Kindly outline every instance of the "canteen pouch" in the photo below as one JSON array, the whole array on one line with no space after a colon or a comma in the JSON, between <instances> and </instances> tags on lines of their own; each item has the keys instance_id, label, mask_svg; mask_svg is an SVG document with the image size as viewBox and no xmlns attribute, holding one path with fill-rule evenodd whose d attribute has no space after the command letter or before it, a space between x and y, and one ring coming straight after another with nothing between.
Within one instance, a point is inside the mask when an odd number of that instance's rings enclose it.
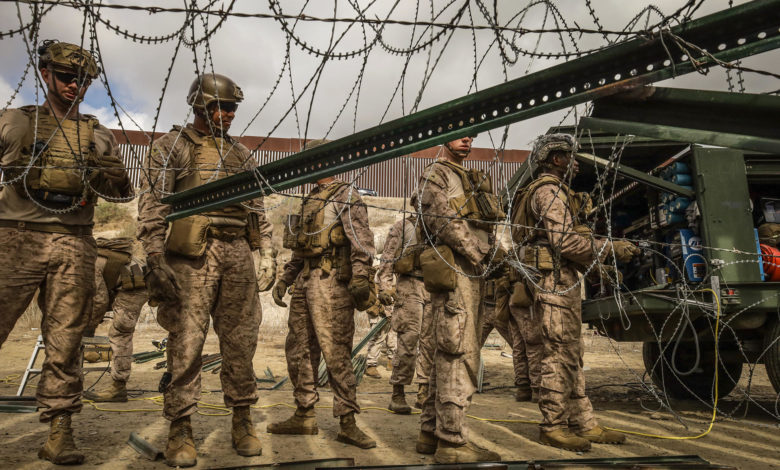
<instances>
[{"instance_id":1,"label":"canteen pouch","mask_svg":"<svg viewBox=\"0 0 780 470\"><path fill-rule=\"evenodd\" d=\"M456 273L454 269L455 263L453 252L447 245L440 245L435 247L428 247L424 249L420 255L420 262L425 288L431 292L443 292L455 290L456 286Z\"/></svg>"},{"instance_id":2,"label":"canteen pouch","mask_svg":"<svg viewBox=\"0 0 780 470\"><path fill-rule=\"evenodd\" d=\"M190 258L198 258L204 254L207 246L207 235L210 223L208 216L194 215L185 218L176 220L171 224L165 246L166 252Z\"/></svg>"}]
</instances>

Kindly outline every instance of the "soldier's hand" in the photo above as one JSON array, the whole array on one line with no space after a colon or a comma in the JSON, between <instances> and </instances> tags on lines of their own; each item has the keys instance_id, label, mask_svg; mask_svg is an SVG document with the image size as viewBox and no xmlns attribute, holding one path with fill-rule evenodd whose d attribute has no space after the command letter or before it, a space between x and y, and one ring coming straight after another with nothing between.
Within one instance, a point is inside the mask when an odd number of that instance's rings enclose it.
<instances>
[{"instance_id":1,"label":"soldier's hand","mask_svg":"<svg viewBox=\"0 0 780 470\"><path fill-rule=\"evenodd\" d=\"M353 275L348 285L348 290L354 301L359 311L360 310L364 310L370 306L369 300L371 296L371 285L369 279L366 275Z\"/></svg>"},{"instance_id":2,"label":"soldier's hand","mask_svg":"<svg viewBox=\"0 0 780 470\"><path fill-rule=\"evenodd\" d=\"M274 301L278 306L283 307L287 307L287 304L283 300L284 297L288 288L287 283L282 280L278 280L273 288L272 295Z\"/></svg>"},{"instance_id":3,"label":"soldier's hand","mask_svg":"<svg viewBox=\"0 0 780 470\"><path fill-rule=\"evenodd\" d=\"M173 271L167 263L163 254L154 254L147 257L147 271L145 277L145 281L149 295L150 303L154 302L156 304L175 303L179 301L179 286Z\"/></svg>"},{"instance_id":4,"label":"soldier's hand","mask_svg":"<svg viewBox=\"0 0 780 470\"><path fill-rule=\"evenodd\" d=\"M383 289L379 291L378 298L382 305L392 305L397 298L396 289L392 288L390 289Z\"/></svg>"},{"instance_id":5,"label":"soldier's hand","mask_svg":"<svg viewBox=\"0 0 780 470\"><path fill-rule=\"evenodd\" d=\"M276 259L272 251L261 250L260 255L260 261L258 265L257 284L259 292L264 292L269 290L274 284L277 268Z\"/></svg>"},{"instance_id":6,"label":"soldier's hand","mask_svg":"<svg viewBox=\"0 0 780 470\"><path fill-rule=\"evenodd\" d=\"M631 242L624 240L618 240L613 242L613 248L615 255L615 257L618 262L625 263L629 262L635 256L639 255L641 252L641 250Z\"/></svg>"},{"instance_id":7,"label":"soldier's hand","mask_svg":"<svg viewBox=\"0 0 780 470\"><path fill-rule=\"evenodd\" d=\"M112 154L105 154L100 156L99 156L96 162L98 167L96 174L100 174L103 178L107 179L114 183L123 183L127 178L126 169L123 162L119 158Z\"/></svg>"}]
</instances>

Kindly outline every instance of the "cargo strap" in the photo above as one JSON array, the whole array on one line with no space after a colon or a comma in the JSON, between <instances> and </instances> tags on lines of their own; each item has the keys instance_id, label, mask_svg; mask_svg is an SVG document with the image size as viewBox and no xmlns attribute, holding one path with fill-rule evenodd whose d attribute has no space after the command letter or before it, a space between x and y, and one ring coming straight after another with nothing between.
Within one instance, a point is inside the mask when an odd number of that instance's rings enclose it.
<instances>
[{"instance_id":1,"label":"cargo strap","mask_svg":"<svg viewBox=\"0 0 780 470\"><path fill-rule=\"evenodd\" d=\"M0 227L7 228L15 228L21 231L26 231L24 230L52 233L68 234L78 236L91 236L93 228L91 225L69 225L57 223L43 223L7 220L0 220Z\"/></svg>"}]
</instances>

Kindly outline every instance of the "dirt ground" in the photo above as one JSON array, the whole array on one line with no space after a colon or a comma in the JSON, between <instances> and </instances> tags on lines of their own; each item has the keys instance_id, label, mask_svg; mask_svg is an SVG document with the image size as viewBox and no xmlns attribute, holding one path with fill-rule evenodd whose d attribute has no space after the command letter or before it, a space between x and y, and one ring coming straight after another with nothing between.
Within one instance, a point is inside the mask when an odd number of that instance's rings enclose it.
<instances>
[{"instance_id":1,"label":"dirt ground","mask_svg":"<svg viewBox=\"0 0 780 470\"><path fill-rule=\"evenodd\" d=\"M374 450L360 450L334 441L339 422L331 416L332 393L323 389L318 414L320 433L315 436L281 436L264 433L267 422L286 418L291 412L292 397L289 382L276 391L260 390L260 399L253 414L264 448L261 457L245 458L236 455L230 445L230 419L222 410L203 407L193 420L199 456L197 469L334 457L353 457L357 465L403 464L432 464L432 458L413 452L420 417L394 415L384 410L390 399L389 371L382 369L383 379L364 378L359 387L359 401L364 409L357 421L379 444ZM620 343L619 355L609 341L586 330L586 374L590 397L603 425L645 433L679 436L694 436L706 429L711 413L691 402L672 402L673 409L685 420L688 430L633 384L642 379L640 344ZM709 436L695 440L663 440L631 435L623 446L594 445L592 451L580 457L640 456L696 454L714 463L744 468L780 468L780 428L777 421L758 407L775 410L775 397L762 366L758 366L753 377L752 396L755 401L745 414L744 404L732 418L719 418ZM154 369L155 361L134 365L130 386L136 399L126 404L85 405L83 412L73 418L77 444L87 455L84 468L116 469L121 468L146 469L166 468L164 463L145 460L125 443L133 430L161 450L165 446L168 424L161 416L157 384L162 372ZM475 395L469 414L473 417L468 423L473 441L500 452L504 460L579 458L577 454L538 444L536 425L512 421L536 421L540 416L537 406L530 403L516 403L513 398L511 357L505 343L494 333L483 353L485 364L485 393ZM38 469L55 467L36 458L37 450L46 439L47 427L39 422L36 414L0 414L0 468ZM23 372L39 332L20 322L2 349L0 364L0 395L15 395L18 378ZM286 376L283 345L284 335L282 328L263 325L254 365L259 377L268 367L276 377ZM141 323L134 342L136 352L153 350L150 341L165 336L148 313ZM222 405L219 374L203 373L203 403ZM720 402L722 412L731 412L739 402L736 392ZM204 353L218 352L218 344L212 329ZM85 386L92 386L102 374L93 372L86 375ZM365 322L360 321L358 332L365 333ZM97 332L106 334L108 321Z\"/></svg>"}]
</instances>

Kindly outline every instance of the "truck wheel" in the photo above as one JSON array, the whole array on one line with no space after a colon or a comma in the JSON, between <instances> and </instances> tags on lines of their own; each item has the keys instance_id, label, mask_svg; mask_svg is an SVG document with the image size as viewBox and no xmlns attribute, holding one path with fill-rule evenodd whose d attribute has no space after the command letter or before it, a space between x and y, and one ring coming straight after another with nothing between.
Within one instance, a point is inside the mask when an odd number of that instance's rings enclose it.
<instances>
[{"instance_id":1,"label":"truck wheel","mask_svg":"<svg viewBox=\"0 0 780 470\"><path fill-rule=\"evenodd\" d=\"M772 385L776 393L780 393L780 338L780 321L776 318L769 322L764 339L764 348L766 352L764 356L764 362L767 374Z\"/></svg>"},{"instance_id":2,"label":"truck wheel","mask_svg":"<svg viewBox=\"0 0 780 470\"><path fill-rule=\"evenodd\" d=\"M688 375L681 375L674 372L672 368L672 356L674 345L664 343L660 349L658 342L644 342L643 347L643 361L647 372L656 386L663 390L671 397L679 399L694 399L698 398L709 403L713 403L714 355L711 344L703 344L700 362L696 371ZM726 397L735 387L741 375L743 362L733 362L725 363L721 360L718 365L718 395L719 399ZM695 363L695 354L692 350L694 343L682 343L678 348L675 363L677 370L684 372L690 370ZM664 359L659 360L662 347ZM710 349L706 350L709 345Z\"/></svg>"}]
</instances>

